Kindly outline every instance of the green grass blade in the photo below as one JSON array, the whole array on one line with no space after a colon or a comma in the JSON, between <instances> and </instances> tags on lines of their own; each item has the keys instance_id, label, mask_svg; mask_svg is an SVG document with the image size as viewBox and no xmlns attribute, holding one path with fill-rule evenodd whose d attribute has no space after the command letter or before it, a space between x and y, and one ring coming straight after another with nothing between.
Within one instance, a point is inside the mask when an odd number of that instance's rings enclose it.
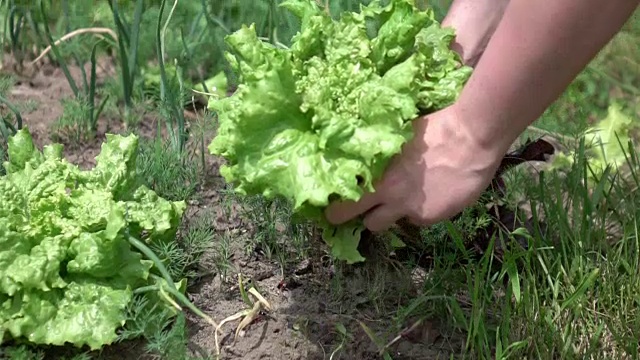
<instances>
[{"instance_id":1,"label":"green grass blade","mask_svg":"<svg viewBox=\"0 0 640 360\"><path fill-rule=\"evenodd\" d=\"M205 16L205 18L210 25L211 26L219 27L221 29L227 34L231 34L231 30L217 17L212 16L209 12L207 8L206 2L205 0L201 0L202 7L202 11Z\"/></svg>"},{"instance_id":2,"label":"green grass blade","mask_svg":"<svg viewBox=\"0 0 640 360\"><path fill-rule=\"evenodd\" d=\"M22 15L14 5L10 11L8 21L10 39L14 50L18 48L22 19ZM19 18L16 20L16 16Z\"/></svg>"},{"instance_id":3,"label":"green grass blade","mask_svg":"<svg viewBox=\"0 0 640 360\"><path fill-rule=\"evenodd\" d=\"M41 14L43 18L44 26L47 39L51 47L51 51L55 54L55 58L56 58L76 98L80 96L79 90L75 81L71 75L67 66L56 45L51 34L51 32L47 24L49 23L48 18L46 12L44 1L40 1L40 6Z\"/></svg>"},{"instance_id":4,"label":"green grass blade","mask_svg":"<svg viewBox=\"0 0 640 360\"><path fill-rule=\"evenodd\" d=\"M132 106L131 99L132 86L130 77L129 60L126 48L126 44L128 43L128 36L127 31L120 18L117 4L117 0L111 0L110 5L114 21L118 32L118 48L121 67L121 74L125 105L128 108Z\"/></svg>"},{"instance_id":5,"label":"green grass blade","mask_svg":"<svg viewBox=\"0 0 640 360\"><path fill-rule=\"evenodd\" d=\"M4 117L0 119L0 134L7 142L11 135L15 133L15 129L11 128L11 125Z\"/></svg>"},{"instance_id":6,"label":"green grass blade","mask_svg":"<svg viewBox=\"0 0 640 360\"><path fill-rule=\"evenodd\" d=\"M87 79L87 75L84 67L81 61L78 56L74 53L73 56L77 66L81 72L83 85L83 89L86 93L89 89L89 83Z\"/></svg>"},{"instance_id":7,"label":"green grass blade","mask_svg":"<svg viewBox=\"0 0 640 360\"><path fill-rule=\"evenodd\" d=\"M21 129L23 125L23 121L20 113L18 109L7 99L3 96L0 95L0 103L4 104L8 108L12 111L15 116L16 120L16 127L14 128Z\"/></svg>"},{"instance_id":8,"label":"green grass blade","mask_svg":"<svg viewBox=\"0 0 640 360\"><path fill-rule=\"evenodd\" d=\"M199 24L201 20L205 15L203 12L200 12L194 20L191 25L189 32L189 38L193 38L195 35L198 28L198 24ZM202 37L202 32L201 35Z\"/></svg>"},{"instance_id":9,"label":"green grass blade","mask_svg":"<svg viewBox=\"0 0 640 360\"><path fill-rule=\"evenodd\" d=\"M42 45L47 43L47 42L38 25L33 18L31 11L26 13L26 18L32 30L35 34L35 44L38 49L42 49L47 47ZM53 62L54 59L51 53L47 53L47 57Z\"/></svg>"},{"instance_id":10,"label":"green grass blade","mask_svg":"<svg viewBox=\"0 0 640 360\"><path fill-rule=\"evenodd\" d=\"M7 20L3 22L2 45L4 49L7 45L7 39L9 32L9 22L7 17ZM5 10L7 14L10 12L11 8L9 3L4 1L0 0L0 8L2 8L3 14ZM7 9L4 9L5 5L6 3ZM9 41L10 43L10 38Z\"/></svg>"},{"instance_id":11,"label":"green grass blade","mask_svg":"<svg viewBox=\"0 0 640 360\"><path fill-rule=\"evenodd\" d=\"M162 0L160 6L156 29L156 43L158 64L160 72L161 81L160 88L160 97L161 103L165 106L167 106L167 86L168 82L167 77L164 60L164 50L162 32L162 19L166 2L166 0ZM170 119L172 114L166 114L167 118L167 130L173 142L174 148L178 146L175 142L174 130Z\"/></svg>"},{"instance_id":12,"label":"green grass blade","mask_svg":"<svg viewBox=\"0 0 640 360\"><path fill-rule=\"evenodd\" d=\"M92 48L91 57L91 68L90 83L88 91L89 105L89 115L88 119L90 123L90 129L92 132L96 130L97 126L97 115L94 119L95 102L96 80L96 51L98 46L100 42L96 42Z\"/></svg>"},{"instance_id":13,"label":"green grass blade","mask_svg":"<svg viewBox=\"0 0 640 360\"><path fill-rule=\"evenodd\" d=\"M135 81L137 71L138 51L140 30L140 26L142 19L142 15L144 11L144 0L138 0L135 9L133 22L131 26L131 38L129 52L128 54L129 58L129 62L128 66L129 70L129 77L130 87L133 88ZM130 96L132 96L133 91L131 89L129 92ZM130 105L131 103L131 99L129 99Z\"/></svg>"},{"instance_id":14,"label":"green grass blade","mask_svg":"<svg viewBox=\"0 0 640 360\"><path fill-rule=\"evenodd\" d=\"M161 101L167 112L167 129L170 135L175 150L180 152L184 149L185 139L185 125L183 109L182 96L184 85L182 75L183 70L179 64L176 64L176 69L179 85L178 94L168 87L170 86L167 76L164 59L164 48L166 32L178 2L177 0L174 3L163 26L161 26L164 9L167 0L163 0L161 4L160 11L158 17L156 32L158 59L161 78L161 83L160 87L161 93ZM173 126L177 124L177 133Z\"/></svg>"},{"instance_id":15,"label":"green grass blade","mask_svg":"<svg viewBox=\"0 0 640 360\"><path fill-rule=\"evenodd\" d=\"M96 123L104 109L107 102L110 97L108 94L102 101L94 115L96 120Z\"/></svg>"},{"instance_id":16,"label":"green grass blade","mask_svg":"<svg viewBox=\"0 0 640 360\"><path fill-rule=\"evenodd\" d=\"M520 303L521 299L520 277L518 272L516 262L510 262L509 264L505 264L507 268L506 269L509 278L509 282L511 285L513 295L517 303Z\"/></svg>"},{"instance_id":17,"label":"green grass blade","mask_svg":"<svg viewBox=\"0 0 640 360\"><path fill-rule=\"evenodd\" d=\"M109 4L111 9L114 16L114 21L118 30L120 33L120 37L119 41L121 41L125 44L129 44L130 41L129 34L121 19L120 14L118 7L118 0L111 0Z\"/></svg>"},{"instance_id":18,"label":"green grass blade","mask_svg":"<svg viewBox=\"0 0 640 360\"><path fill-rule=\"evenodd\" d=\"M166 0L162 0L160 6L157 23L156 30L156 44L157 50L158 64L160 72L161 81L160 92L160 97L163 102L166 100L166 84L168 83L167 78L164 60L164 52L162 36L162 25L161 27L164 10L166 4Z\"/></svg>"},{"instance_id":19,"label":"green grass blade","mask_svg":"<svg viewBox=\"0 0 640 360\"><path fill-rule=\"evenodd\" d=\"M184 35L183 31L181 31L180 34L181 43L184 51L187 57L191 59L192 57L192 53L188 46L187 41ZM205 92L209 92L206 82L203 76L200 76L200 80L202 85Z\"/></svg>"},{"instance_id":20,"label":"green grass blade","mask_svg":"<svg viewBox=\"0 0 640 360\"><path fill-rule=\"evenodd\" d=\"M77 68L80 69L83 88L86 96L86 92L89 91L89 81L87 80L87 76L84 65L78 56L75 51L72 51L72 56L75 61ZM72 30L70 25L71 21L71 14L69 6L69 2L67 0L63 0L61 3L63 14L63 18L67 20L65 26L65 32L69 34ZM91 121L91 119L88 120Z\"/></svg>"},{"instance_id":21,"label":"green grass blade","mask_svg":"<svg viewBox=\"0 0 640 360\"><path fill-rule=\"evenodd\" d=\"M584 295L588 289L590 287L594 284L600 274L600 270L596 267L590 274L584 278L576 290L566 300L562 302L560 309L563 310L575 303L578 299Z\"/></svg>"}]
</instances>

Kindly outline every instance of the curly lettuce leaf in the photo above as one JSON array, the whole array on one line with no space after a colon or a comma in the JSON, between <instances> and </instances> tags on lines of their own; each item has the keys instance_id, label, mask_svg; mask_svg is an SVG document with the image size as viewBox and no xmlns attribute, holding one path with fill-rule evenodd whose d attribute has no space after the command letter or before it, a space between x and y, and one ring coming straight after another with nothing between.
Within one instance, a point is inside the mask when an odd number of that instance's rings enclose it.
<instances>
[{"instance_id":1,"label":"curly lettuce leaf","mask_svg":"<svg viewBox=\"0 0 640 360\"><path fill-rule=\"evenodd\" d=\"M587 174L587 184L590 188L600 184L606 189L613 185L607 173L622 175L623 180L626 176L624 172L628 173L628 167L632 165L628 147L632 139L634 133L640 130L640 124L624 112L621 105L617 103L611 103L608 108L606 116L584 131L585 149L586 160L589 167ZM567 170L574 166L577 151L571 151L565 154L561 153L555 155L548 170Z\"/></svg>"},{"instance_id":2,"label":"curly lettuce leaf","mask_svg":"<svg viewBox=\"0 0 640 360\"><path fill-rule=\"evenodd\" d=\"M209 108L217 112L219 129L209 148L211 154L223 156L227 162L220 170L225 179L241 194L260 194L269 198L283 197L292 203L294 211L314 220L324 229L323 236L337 258L352 263L365 260L357 251L362 225L360 220L335 228L328 225L321 211L333 200L358 200L366 190L373 191L373 183L380 177L390 161L413 136L412 121L420 114L438 110L453 103L472 70L460 63L459 56L448 48L454 37L454 30L442 28L436 20L432 9L419 10L411 0L392 0L386 7L375 1L357 11L344 13L335 21L313 0L286 0L281 5L300 19L302 29L293 37L290 49L284 49L262 41L257 36L254 25L246 26L225 38L230 50L227 57L241 80L237 90L230 98L210 98Z\"/></svg>"},{"instance_id":3,"label":"curly lettuce leaf","mask_svg":"<svg viewBox=\"0 0 640 360\"><path fill-rule=\"evenodd\" d=\"M417 36L425 27L437 23L431 11L417 11L414 0L397 0L392 2L385 8L380 8L379 3L374 1L364 12L376 13L379 20L382 24L377 31L376 37L371 41L372 51L372 58L381 74L384 73L401 62L413 52Z\"/></svg>"},{"instance_id":4,"label":"curly lettuce leaf","mask_svg":"<svg viewBox=\"0 0 640 360\"><path fill-rule=\"evenodd\" d=\"M25 168L28 162L40 160L40 155L33 143L32 138L30 133L25 131L26 132L20 132L13 136L8 141L8 154L10 154L9 160L4 163L5 172L10 173L15 172Z\"/></svg>"},{"instance_id":5,"label":"curly lettuce leaf","mask_svg":"<svg viewBox=\"0 0 640 360\"><path fill-rule=\"evenodd\" d=\"M607 116L592 127L588 129L585 135L585 141L590 147L590 158L589 162L593 172L592 177L600 177L607 167L612 167L614 171L628 162L628 156L626 147L631 139L631 131L640 128L637 123L629 116L623 113L621 106L616 103L609 105Z\"/></svg>"},{"instance_id":6,"label":"curly lettuce leaf","mask_svg":"<svg viewBox=\"0 0 640 360\"><path fill-rule=\"evenodd\" d=\"M112 343L116 338L115 329L123 325L125 320L124 313L132 295L131 289L114 289L110 286L96 283L85 283L71 282L63 290L45 291L21 291L9 298L0 298L0 318L1 328L15 338L23 337L30 342L35 344L62 345L69 343L77 345L87 345L93 349L99 348L103 345Z\"/></svg>"},{"instance_id":7,"label":"curly lettuce leaf","mask_svg":"<svg viewBox=\"0 0 640 360\"><path fill-rule=\"evenodd\" d=\"M100 188L105 189L113 193L115 199L126 199L131 192L136 189L136 178L135 163L137 159L138 140L138 136L129 136L125 137L120 135L106 134L106 142L102 144L100 155L96 156L96 167L87 175L91 175L90 181Z\"/></svg>"},{"instance_id":8,"label":"curly lettuce leaf","mask_svg":"<svg viewBox=\"0 0 640 360\"><path fill-rule=\"evenodd\" d=\"M116 331L126 320L125 310L131 301L133 289L154 284L150 276L152 262L146 259L128 242L128 236L142 237L144 231L152 234L146 239L151 242L174 235L185 207L184 202L170 202L158 196L152 191L135 183L135 165L138 137L109 135L97 160L97 167L86 172L63 159L61 145L49 145L40 153L36 148L27 129L22 129L11 139L6 163L7 175L0 177L0 341L7 338L23 339L36 344L62 345L66 343L97 349L117 339Z\"/></svg>"}]
</instances>

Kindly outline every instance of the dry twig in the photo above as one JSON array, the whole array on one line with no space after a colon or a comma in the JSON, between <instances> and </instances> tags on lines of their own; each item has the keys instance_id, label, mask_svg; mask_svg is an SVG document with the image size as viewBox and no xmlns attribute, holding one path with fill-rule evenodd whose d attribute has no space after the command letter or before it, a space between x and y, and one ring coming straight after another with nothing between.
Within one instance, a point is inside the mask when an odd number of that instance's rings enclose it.
<instances>
[{"instance_id":1,"label":"dry twig","mask_svg":"<svg viewBox=\"0 0 640 360\"><path fill-rule=\"evenodd\" d=\"M111 28L105 28L94 27L90 28L84 28L78 29L66 34L56 41L54 43L55 46L57 46L61 43L78 35L88 33L97 34L101 36L100 34L109 34L117 43L118 39L117 35ZM51 50L52 46L48 45L44 50L37 58L30 63L30 65L34 65L44 57Z\"/></svg>"}]
</instances>

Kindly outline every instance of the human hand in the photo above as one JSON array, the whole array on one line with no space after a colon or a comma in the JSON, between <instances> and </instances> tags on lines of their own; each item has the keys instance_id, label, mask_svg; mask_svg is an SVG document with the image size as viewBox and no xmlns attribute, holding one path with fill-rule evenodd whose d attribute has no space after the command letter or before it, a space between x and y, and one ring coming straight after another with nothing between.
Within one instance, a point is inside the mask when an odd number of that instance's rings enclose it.
<instances>
[{"instance_id":1,"label":"human hand","mask_svg":"<svg viewBox=\"0 0 640 360\"><path fill-rule=\"evenodd\" d=\"M393 159L383 176L374 186L375 193L367 193L357 202L339 202L330 204L325 213L328 221L337 225L348 221L360 215L365 215L364 224L370 231L382 231L388 229L398 220L405 217L415 224L427 226L450 218L475 202L489 185L502 158L498 149L483 147L466 124L474 119L460 119L454 105L444 109L414 121L414 138L405 144L401 153Z\"/></svg>"}]
</instances>

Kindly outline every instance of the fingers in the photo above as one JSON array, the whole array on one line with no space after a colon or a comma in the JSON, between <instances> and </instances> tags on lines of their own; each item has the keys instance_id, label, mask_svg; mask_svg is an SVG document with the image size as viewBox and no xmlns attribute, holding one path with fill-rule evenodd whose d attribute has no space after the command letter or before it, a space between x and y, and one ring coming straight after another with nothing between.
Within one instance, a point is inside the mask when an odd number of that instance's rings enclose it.
<instances>
[{"instance_id":1,"label":"fingers","mask_svg":"<svg viewBox=\"0 0 640 360\"><path fill-rule=\"evenodd\" d=\"M381 205L373 210L366 216L364 220L364 224L366 228L373 232L382 231L389 229L394 223L402 217L401 213L397 211L397 207L386 205Z\"/></svg>"},{"instance_id":2,"label":"fingers","mask_svg":"<svg viewBox=\"0 0 640 360\"><path fill-rule=\"evenodd\" d=\"M328 221L334 225L338 225L346 222L366 212L378 204L378 199L375 193L365 193L358 202L348 201L331 203L325 211L325 215Z\"/></svg>"}]
</instances>

